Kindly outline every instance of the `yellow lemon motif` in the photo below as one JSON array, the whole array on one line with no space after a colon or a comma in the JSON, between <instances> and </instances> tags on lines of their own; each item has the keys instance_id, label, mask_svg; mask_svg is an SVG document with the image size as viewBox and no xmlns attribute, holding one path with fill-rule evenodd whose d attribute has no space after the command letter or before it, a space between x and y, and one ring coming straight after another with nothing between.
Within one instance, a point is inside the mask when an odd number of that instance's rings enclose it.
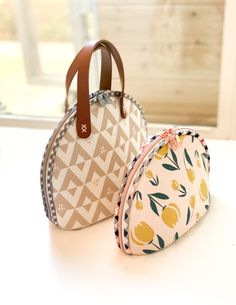
<instances>
[{"instance_id":1,"label":"yellow lemon motif","mask_svg":"<svg viewBox=\"0 0 236 305\"><path fill-rule=\"evenodd\" d=\"M180 212L178 207L175 203L171 203L163 209L161 217L163 221L168 227L172 228L176 225L178 221L180 216Z\"/></svg>"},{"instance_id":2,"label":"yellow lemon motif","mask_svg":"<svg viewBox=\"0 0 236 305\"><path fill-rule=\"evenodd\" d=\"M193 194L190 198L190 205L192 209L194 209L196 200L195 201L195 197Z\"/></svg>"},{"instance_id":3,"label":"yellow lemon motif","mask_svg":"<svg viewBox=\"0 0 236 305\"><path fill-rule=\"evenodd\" d=\"M151 170L147 170L145 173L146 177L149 179L153 178L153 174Z\"/></svg>"},{"instance_id":4,"label":"yellow lemon motif","mask_svg":"<svg viewBox=\"0 0 236 305\"><path fill-rule=\"evenodd\" d=\"M177 191L179 188L179 184L177 180L172 180L171 186L173 190Z\"/></svg>"},{"instance_id":5,"label":"yellow lemon motif","mask_svg":"<svg viewBox=\"0 0 236 305\"><path fill-rule=\"evenodd\" d=\"M205 201L208 197L208 188L206 183L204 179L202 179L200 183L200 187L199 191L200 195L202 201Z\"/></svg>"},{"instance_id":6,"label":"yellow lemon motif","mask_svg":"<svg viewBox=\"0 0 236 305\"><path fill-rule=\"evenodd\" d=\"M201 167L201 163L199 158L197 161L198 168L199 167L200 168Z\"/></svg>"},{"instance_id":7,"label":"yellow lemon motif","mask_svg":"<svg viewBox=\"0 0 236 305\"><path fill-rule=\"evenodd\" d=\"M194 169L188 169L187 172L188 180L189 178L190 182L192 182L193 183L195 179L195 174L193 170Z\"/></svg>"},{"instance_id":8,"label":"yellow lemon motif","mask_svg":"<svg viewBox=\"0 0 236 305\"><path fill-rule=\"evenodd\" d=\"M166 144L153 156L157 159L160 160L162 159L167 155L168 151L168 144Z\"/></svg>"},{"instance_id":9,"label":"yellow lemon motif","mask_svg":"<svg viewBox=\"0 0 236 305\"><path fill-rule=\"evenodd\" d=\"M179 136L178 137L180 145L181 144L183 143L185 136L186 135L181 135Z\"/></svg>"},{"instance_id":10,"label":"yellow lemon motif","mask_svg":"<svg viewBox=\"0 0 236 305\"><path fill-rule=\"evenodd\" d=\"M138 245L142 245L147 244L152 242L154 238L154 232L152 228L146 223L142 221L142 222L135 227L134 232L136 239L134 237L132 231L131 232L131 237L132 241Z\"/></svg>"},{"instance_id":11,"label":"yellow lemon motif","mask_svg":"<svg viewBox=\"0 0 236 305\"><path fill-rule=\"evenodd\" d=\"M143 204L142 201L136 201L136 202L135 206L137 210L141 210L143 208Z\"/></svg>"},{"instance_id":12,"label":"yellow lemon motif","mask_svg":"<svg viewBox=\"0 0 236 305\"><path fill-rule=\"evenodd\" d=\"M198 211L195 216L196 221L199 221L200 217L200 213Z\"/></svg>"}]
</instances>

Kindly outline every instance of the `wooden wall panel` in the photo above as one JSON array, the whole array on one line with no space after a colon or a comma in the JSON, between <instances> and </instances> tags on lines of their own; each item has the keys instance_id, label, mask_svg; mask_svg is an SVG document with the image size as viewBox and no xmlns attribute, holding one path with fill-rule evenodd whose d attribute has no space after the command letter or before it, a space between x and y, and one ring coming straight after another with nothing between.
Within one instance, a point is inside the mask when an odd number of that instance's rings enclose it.
<instances>
[{"instance_id":1,"label":"wooden wall panel","mask_svg":"<svg viewBox=\"0 0 236 305\"><path fill-rule=\"evenodd\" d=\"M171 0L167 1L161 0L108 0L98 0L98 15L100 36L113 41L119 50L124 62L126 74L126 91L140 101L145 111L148 120L152 122L186 124L204 124L215 125L217 118L217 107L219 84L224 5L224 0ZM119 82L114 80L114 88L119 88ZM114 77L117 78L117 72Z\"/></svg>"},{"instance_id":2,"label":"wooden wall panel","mask_svg":"<svg viewBox=\"0 0 236 305\"><path fill-rule=\"evenodd\" d=\"M162 43L207 44L216 44L221 43L223 15L223 7L218 5L216 6L209 5L181 6L151 6L144 5L136 6L128 6L117 5L113 6L98 6L99 28L101 36L109 39L117 43L136 43L141 41L143 44L148 43Z\"/></svg>"},{"instance_id":3,"label":"wooden wall panel","mask_svg":"<svg viewBox=\"0 0 236 305\"><path fill-rule=\"evenodd\" d=\"M196 4L194 5L205 4L214 4L212 5L220 4L224 4L225 1L223 0L98 0L99 5L108 5L121 4L130 5L130 4L134 5L138 5L143 4L148 5L152 4L153 5L161 5L180 4L191 5Z\"/></svg>"},{"instance_id":4,"label":"wooden wall panel","mask_svg":"<svg viewBox=\"0 0 236 305\"><path fill-rule=\"evenodd\" d=\"M167 108L173 104L179 104L181 109L181 104L189 104L189 108L191 108L191 104L214 104L217 99L218 95L218 84L215 82L206 82L176 81L150 80L141 79L137 80L132 80L126 79L126 87L125 91L131 95L138 100L144 106L145 104L149 105L162 104L166 104ZM120 87L119 81L117 79L113 81L113 88L119 91Z\"/></svg>"},{"instance_id":5,"label":"wooden wall panel","mask_svg":"<svg viewBox=\"0 0 236 305\"><path fill-rule=\"evenodd\" d=\"M167 110L166 105L162 104L158 104L158 110L154 112L151 111L151 108L144 107L145 115L149 123L150 122L160 123L164 124L169 123L179 125L194 125L217 126L217 117L215 109L212 105L203 105L200 108L198 102L197 104L193 104L191 109L188 108L187 105L182 105L181 109L178 104L176 105L172 105L172 108Z\"/></svg>"},{"instance_id":6,"label":"wooden wall panel","mask_svg":"<svg viewBox=\"0 0 236 305\"><path fill-rule=\"evenodd\" d=\"M142 106L145 112L147 119L151 122L186 124L197 124L204 125L202 124L214 125L216 122L217 113L216 102L218 98L218 84L215 82L206 82L176 81L147 80L141 79L139 80L127 80L126 83L125 91L135 98ZM119 81L116 78L113 82L113 87L116 91L120 89Z\"/></svg>"},{"instance_id":7,"label":"wooden wall panel","mask_svg":"<svg viewBox=\"0 0 236 305\"><path fill-rule=\"evenodd\" d=\"M219 78L221 47L218 45L211 46L207 45L202 46L200 45L149 44L135 43L137 44L117 44L125 66L126 77L130 79L138 79L140 78L145 79L186 80L213 80L217 81Z\"/></svg>"}]
</instances>

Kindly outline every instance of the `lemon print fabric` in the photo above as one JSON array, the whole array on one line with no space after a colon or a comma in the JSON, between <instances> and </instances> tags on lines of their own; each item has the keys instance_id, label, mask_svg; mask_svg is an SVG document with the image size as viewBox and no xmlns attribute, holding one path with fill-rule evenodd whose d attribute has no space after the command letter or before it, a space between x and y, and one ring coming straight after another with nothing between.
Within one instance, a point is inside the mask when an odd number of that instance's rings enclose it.
<instances>
[{"instance_id":1,"label":"lemon print fabric","mask_svg":"<svg viewBox=\"0 0 236 305\"><path fill-rule=\"evenodd\" d=\"M195 174L194 170L190 168L191 169L187 169L187 174L189 181L193 183L195 179Z\"/></svg>"},{"instance_id":2,"label":"lemon print fabric","mask_svg":"<svg viewBox=\"0 0 236 305\"><path fill-rule=\"evenodd\" d=\"M159 160L163 159L167 154L168 152L168 144L165 144L155 155L154 157Z\"/></svg>"},{"instance_id":3,"label":"lemon print fabric","mask_svg":"<svg viewBox=\"0 0 236 305\"><path fill-rule=\"evenodd\" d=\"M142 201L136 201L136 204L135 205L137 210L141 210L143 208L143 204Z\"/></svg>"},{"instance_id":4,"label":"lemon print fabric","mask_svg":"<svg viewBox=\"0 0 236 305\"><path fill-rule=\"evenodd\" d=\"M148 170L148 172L147 170L145 174L148 179L154 178L153 177L153 172L150 170Z\"/></svg>"},{"instance_id":5,"label":"lemon print fabric","mask_svg":"<svg viewBox=\"0 0 236 305\"><path fill-rule=\"evenodd\" d=\"M133 198L135 201L135 206L137 210L142 210L143 207L142 196L141 192L137 191L133 194Z\"/></svg>"},{"instance_id":6,"label":"lemon print fabric","mask_svg":"<svg viewBox=\"0 0 236 305\"><path fill-rule=\"evenodd\" d=\"M151 226L149 226L146 222L142 221L135 227L134 232L131 232L131 238L134 243L139 246L150 245L151 245L158 250L162 249L165 247L165 243L162 237L155 233ZM147 249L142 249L143 253L148 254L155 252L155 250Z\"/></svg>"},{"instance_id":7,"label":"lemon print fabric","mask_svg":"<svg viewBox=\"0 0 236 305\"><path fill-rule=\"evenodd\" d=\"M153 172L151 170L147 170L145 173L146 176L149 181L152 185L157 186L159 183L159 179L157 175L154 176Z\"/></svg>"},{"instance_id":8,"label":"lemon print fabric","mask_svg":"<svg viewBox=\"0 0 236 305\"><path fill-rule=\"evenodd\" d=\"M174 190L178 190L179 188L179 184L177 180L172 180L172 184L171 185L173 189Z\"/></svg>"},{"instance_id":9,"label":"lemon print fabric","mask_svg":"<svg viewBox=\"0 0 236 305\"><path fill-rule=\"evenodd\" d=\"M173 228L177 223L180 216L180 211L177 205L178 204L172 203L168 204L170 205L164 207L162 212L161 217L163 221L168 227Z\"/></svg>"},{"instance_id":10,"label":"lemon print fabric","mask_svg":"<svg viewBox=\"0 0 236 305\"><path fill-rule=\"evenodd\" d=\"M204 179L201 179L200 184L199 191L202 202L203 201L207 200L208 196L208 188L206 183Z\"/></svg>"},{"instance_id":11,"label":"lemon print fabric","mask_svg":"<svg viewBox=\"0 0 236 305\"><path fill-rule=\"evenodd\" d=\"M146 223L142 221L142 222L135 227L134 232L134 236L132 232L131 233L132 240L137 244L139 245L150 244L153 240L154 236L154 232L152 228Z\"/></svg>"},{"instance_id":12,"label":"lemon print fabric","mask_svg":"<svg viewBox=\"0 0 236 305\"><path fill-rule=\"evenodd\" d=\"M133 187L132 199L129 206L127 214L128 232L127 238L126 253L139 254L150 254L160 250L169 245L178 239L184 234L204 216L210 204L208 179L209 171L209 155L204 142L200 137L188 132L188 134L178 136L177 141L178 145L171 145L170 141L163 145L153 153L152 157L143 170L137 173L135 182Z\"/></svg>"},{"instance_id":13,"label":"lemon print fabric","mask_svg":"<svg viewBox=\"0 0 236 305\"><path fill-rule=\"evenodd\" d=\"M193 194L190 198L190 205L192 209L194 209L196 200L194 195Z\"/></svg>"}]
</instances>

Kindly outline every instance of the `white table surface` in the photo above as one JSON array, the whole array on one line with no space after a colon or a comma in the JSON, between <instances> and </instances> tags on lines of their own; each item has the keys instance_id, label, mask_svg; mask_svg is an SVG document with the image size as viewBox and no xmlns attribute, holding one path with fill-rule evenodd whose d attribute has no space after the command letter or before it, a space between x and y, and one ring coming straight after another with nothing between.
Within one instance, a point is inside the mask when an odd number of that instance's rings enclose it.
<instances>
[{"instance_id":1,"label":"white table surface","mask_svg":"<svg viewBox=\"0 0 236 305\"><path fill-rule=\"evenodd\" d=\"M141 304L201 304L227 305L236 304L236 142L211 140L208 141L211 157L211 182L212 205L207 215L188 233L173 245L156 254L138 257L125 255L117 248L113 233L113 218L109 219L79 231L63 231L49 224L44 213L39 184L39 169L44 148L51 132L47 130L6 128L0 128L0 183L1 189L0 214L0 304L114 304L131 302Z\"/></svg>"}]
</instances>

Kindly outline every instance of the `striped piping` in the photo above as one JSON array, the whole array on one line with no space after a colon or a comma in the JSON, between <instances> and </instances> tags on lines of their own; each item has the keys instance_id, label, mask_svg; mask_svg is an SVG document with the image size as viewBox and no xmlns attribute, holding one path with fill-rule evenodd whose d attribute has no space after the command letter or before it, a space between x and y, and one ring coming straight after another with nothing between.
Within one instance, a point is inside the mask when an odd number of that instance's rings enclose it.
<instances>
[{"instance_id":1,"label":"striped piping","mask_svg":"<svg viewBox=\"0 0 236 305\"><path fill-rule=\"evenodd\" d=\"M134 167L137 161L140 157L147 146L159 136L160 135L155 135L157 136L153 136L147 143L146 142L135 157L130 164L130 165L123 179L123 181L119 192L118 197L117 203L115 207L114 222L114 232L116 237L116 241L119 248L120 247L119 240L119 229L118 225L119 215L119 210L121 202L122 195L127 182L128 178Z\"/></svg>"}]
</instances>

